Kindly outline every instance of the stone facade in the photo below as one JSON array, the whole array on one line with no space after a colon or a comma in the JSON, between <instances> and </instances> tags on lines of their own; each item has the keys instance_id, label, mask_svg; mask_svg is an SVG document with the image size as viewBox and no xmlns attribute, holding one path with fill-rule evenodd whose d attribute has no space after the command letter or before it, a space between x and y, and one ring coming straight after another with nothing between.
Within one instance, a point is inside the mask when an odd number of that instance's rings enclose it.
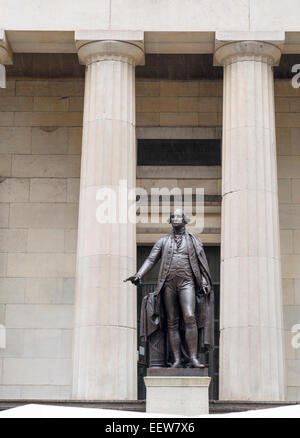
<instances>
[{"instance_id":1,"label":"stone facade","mask_svg":"<svg viewBox=\"0 0 300 438\"><path fill-rule=\"evenodd\" d=\"M0 298L0 323L6 326L7 348L0 350L1 373L0 398L22 398L65 399L71 397L71 362L74 286L81 143L83 81L26 81L8 81L6 89L0 89L1 121L0 133L1 169L0 199L1 205L1 222L0 237L1 259Z\"/></svg>"},{"instance_id":2,"label":"stone facade","mask_svg":"<svg viewBox=\"0 0 300 438\"><path fill-rule=\"evenodd\" d=\"M297 106L300 102L297 90L288 90L288 83L279 81L275 82L276 104L277 143L278 177L280 224L281 234L281 252L283 299L283 308L285 339L285 348L286 366L287 400L300 400L300 386L299 382L300 370L300 349L292 348L292 337L296 334L291 332L291 326L299 324L300 306L300 248L299 244L300 234L300 222L299 218L300 208L299 201L300 179L300 153L299 148L300 142L298 120L299 114Z\"/></svg>"},{"instance_id":3,"label":"stone facade","mask_svg":"<svg viewBox=\"0 0 300 438\"><path fill-rule=\"evenodd\" d=\"M71 363L74 287L77 227L84 80L28 80L20 79L8 81L6 89L0 89L0 174L1 178L0 189L0 323L7 327L7 348L0 351L0 398L67 399L71 397L72 368ZM299 144L300 122L300 101L298 90L291 87L290 82L277 80L275 86L278 176L282 268L287 400L300 400L300 350L291 348L291 326L300 322L300 224L299 220L300 202L300 148ZM167 128L187 128L187 137L193 128L208 128L211 138L219 136L222 123L222 81L163 81L138 79L136 83L136 120L138 129ZM149 188L155 184L161 186L205 187L205 194L221 195L221 173L213 169L203 172L202 178L189 174L182 168L177 170L176 179L172 173L162 176L150 170L148 174L137 172L137 186ZM204 242L220 243L220 206L206 210L205 225L210 230L205 236ZM144 243L147 233L151 235L149 244L157 238L157 231L150 232L139 228L136 241Z\"/></svg>"}]
</instances>

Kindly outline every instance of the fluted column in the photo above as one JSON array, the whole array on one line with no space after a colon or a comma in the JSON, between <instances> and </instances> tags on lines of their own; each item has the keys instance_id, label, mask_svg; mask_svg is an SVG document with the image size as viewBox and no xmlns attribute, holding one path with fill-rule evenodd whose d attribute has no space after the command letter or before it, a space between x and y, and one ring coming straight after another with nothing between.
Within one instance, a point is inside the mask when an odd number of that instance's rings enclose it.
<instances>
[{"instance_id":1,"label":"fluted column","mask_svg":"<svg viewBox=\"0 0 300 438\"><path fill-rule=\"evenodd\" d=\"M77 399L122 400L137 398L136 386L137 382L136 364L137 360L136 329L136 289L129 283L123 283L123 279L136 270L136 234L135 225L119 217L119 185L121 180L126 181L128 189L135 187L136 169L135 122L135 65L143 59L143 50L137 45L131 43L116 41L96 41L83 44L79 49L79 59L86 64L81 173L79 213L75 309L73 349L73 397ZM108 198L109 205L117 207L115 220L100 224L96 217L97 209L101 203L102 189L112 189L112 197ZM121 202L127 203L125 196Z\"/></svg>"},{"instance_id":2,"label":"fluted column","mask_svg":"<svg viewBox=\"0 0 300 438\"><path fill-rule=\"evenodd\" d=\"M222 230L221 253L220 366L219 398L225 400L284 400L284 364L282 330L282 305L278 207L273 70L272 66L280 60L280 50L274 45L262 42L250 41L228 43L216 51L215 58L224 68L223 125L222 168Z\"/></svg>"}]
</instances>

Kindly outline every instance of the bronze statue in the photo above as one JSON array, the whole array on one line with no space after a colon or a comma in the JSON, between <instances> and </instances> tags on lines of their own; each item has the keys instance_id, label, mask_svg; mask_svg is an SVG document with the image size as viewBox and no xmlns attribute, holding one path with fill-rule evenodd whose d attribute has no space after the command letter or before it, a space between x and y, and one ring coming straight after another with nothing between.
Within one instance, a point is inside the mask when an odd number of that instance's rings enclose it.
<instances>
[{"instance_id":1,"label":"bronze statue","mask_svg":"<svg viewBox=\"0 0 300 438\"><path fill-rule=\"evenodd\" d=\"M213 346L213 286L207 261L201 240L185 229L185 225L190 220L180 208L170 215L169 221L174 229L172 233L159 239L153 247L149 256L136 274L125 280L137 285L141 282L142 278L154 265L161 257L161 263L156 290L145 297L142 304L141 317L141 333L148 345L149 367L167 367L180 368L184 367L201 368L205 366L200 359L200 353Z\"/></svg>"}]
</instances>

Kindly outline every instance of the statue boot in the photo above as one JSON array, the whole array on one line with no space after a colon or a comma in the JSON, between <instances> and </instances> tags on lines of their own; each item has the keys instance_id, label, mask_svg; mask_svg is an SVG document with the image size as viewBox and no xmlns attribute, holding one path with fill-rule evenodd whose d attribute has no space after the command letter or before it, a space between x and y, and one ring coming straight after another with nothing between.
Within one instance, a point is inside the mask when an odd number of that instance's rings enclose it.
<instances>
[{"instance_id":1,"label":"statue boot","mask_svg":"<svg viewBox=\"0 0 300 438\"><path fill-rule=\"evenodd\" d=\"M205 368L205 365L199 362L198 358L194 355L190 357L190 362L193 368Z\"/></svg>"},{"instance_id":2,"label":"statue boot","mask_svg":"<svg viewBox=\"0 0 300 438\"><path fill-rule=\"evenodd\" d=\"M186 339L188 346L190 359L190 363L191 367L196 368L205 368L205 365L199 362L197 355L198 339L198 335L196 323L195 324L194 318L190 318L186 325Z\"/></svg>"},{"instance_id":3,"label":"statue boot","mask_svg":"<svg viewBox=\"0 0 300 438\"><path fill-rule=\"evenodd\" d=\"M173 353L174 361L171 367L174 368L182 368L181 356L180 347L181 343L179 333L180 332L171 330L169 332L169 339L172 355Z\"/></svg>"}]
</instances>

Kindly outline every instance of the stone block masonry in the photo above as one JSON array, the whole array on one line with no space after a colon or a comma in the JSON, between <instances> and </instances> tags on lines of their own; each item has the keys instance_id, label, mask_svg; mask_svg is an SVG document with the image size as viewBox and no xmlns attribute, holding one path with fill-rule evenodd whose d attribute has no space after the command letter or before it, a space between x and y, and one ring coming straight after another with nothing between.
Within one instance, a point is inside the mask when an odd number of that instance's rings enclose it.
<instances>
[{"instance_id":1,"label":"stone block masonry","mask_svg":"<svg viewBox=\"0 0 300 438\"><path fill-rule=\"evenodd\" d=\"M75 262L77 231L82 122L83 80L17 81L8 81L7 88L0 90L0 177L0 277L0 323L6 326L7 347L0 350L0 398L66 399L71 397L71 386L72 368L71 363Z\"/></svg>"}]
</instances>

